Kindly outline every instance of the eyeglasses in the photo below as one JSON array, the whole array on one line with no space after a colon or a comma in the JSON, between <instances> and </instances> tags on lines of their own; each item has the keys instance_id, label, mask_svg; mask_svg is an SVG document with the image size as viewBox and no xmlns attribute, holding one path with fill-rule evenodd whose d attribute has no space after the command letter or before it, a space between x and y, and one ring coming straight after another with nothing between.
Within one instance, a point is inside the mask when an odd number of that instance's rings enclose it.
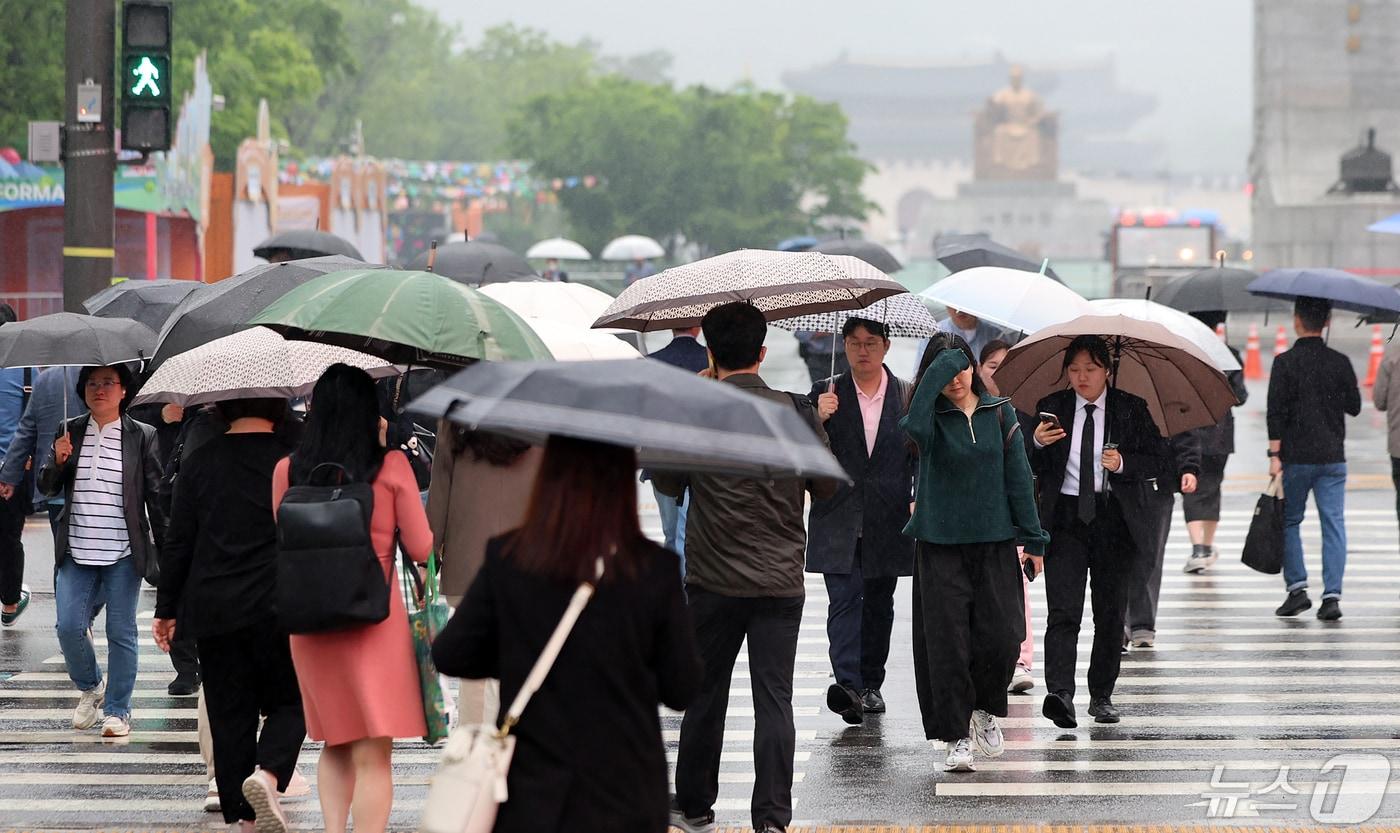
<instances>
[{"instance_id":1,"label":"eyeglasses","mask_svg":"<svg viewBox=\"0 0 1400 833\"><path fill-rule=\"evenodd\" d=\"M845 343L847 349L863 352L874 352L884 345L883 341L875 339L863 341L858 341L846 338Z\"/></svg>"},{"instance_id":2,"label":"eyeglasses","mask_svg":"<svg viewBox=\"0 0 1400 833\"><path fill-rule=\"evenodd\" d=\"M100 381L88 381L85 386L87 391L91 392L104 391L120 385L120 382L116 380L102 380Z\"/></svg>"}]
</instances>

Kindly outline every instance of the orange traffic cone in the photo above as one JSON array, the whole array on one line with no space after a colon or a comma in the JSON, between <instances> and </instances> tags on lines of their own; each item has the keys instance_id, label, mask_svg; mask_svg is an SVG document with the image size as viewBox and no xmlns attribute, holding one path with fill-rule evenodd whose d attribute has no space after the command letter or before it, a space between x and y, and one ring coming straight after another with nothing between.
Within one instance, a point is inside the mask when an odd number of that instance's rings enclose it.
<instances>
[{"instance_id":1,"label":"orange traffic cone","mask_svg":"<svg viewBox=\"0 0 1400 833\"><path fill-rule=\"evenodd\" d=\"M1380 325L1374 325L1370 349L1369 363L1365 386L1370 387L1374 385L1378 371L1384 355L1384 347Z\"/></svg>"},{"instance_id":2,"label":"orange traffic cone","mask_svg":"<svg viewBox=\"0 0 1400 833\"><path fill-rule=\"evenodd\" d=\"M1215 329L1216 335L1223 344L1227 341L1226 336L1226 331L1224 322L1220 322Z\"/></svg>"},{"instance_id":3,"label":"orange traffic cone","mask_svg":"<svg viewBox=\"0 0 1400 833\"><path fill-rule=\"evenodd\" d=\"M1249 329L1244 366L1245 379L1258 380L1263 378L1260 337L1257 324L1251 324Z\"/></svg>"},{"instance_id":4,"label":"orange traffic cone","mask_svg":"<svg viewBox=\"0 0 1400 833\"><path fill-rule=\"evenodd\" d=\"M1274 350L1273 355L1275 358L1288 350L1289 346L1286 331L1284 325L1279 325L1277 330Z\"/></svg>"}]
</instances>

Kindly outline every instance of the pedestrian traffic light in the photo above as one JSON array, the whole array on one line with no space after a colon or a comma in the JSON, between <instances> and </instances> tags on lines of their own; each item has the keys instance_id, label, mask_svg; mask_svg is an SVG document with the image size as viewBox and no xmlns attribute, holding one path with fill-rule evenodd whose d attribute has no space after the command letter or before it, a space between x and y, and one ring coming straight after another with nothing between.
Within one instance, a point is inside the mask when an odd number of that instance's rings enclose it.
<instances>
[{"instance_id":1,"label":"pedestrian traffic light","mask_svg":"<svg viewBox=\"0 0 1400 833\"><path fill-rule=\"evenodd\" d=\"M146 152L169 149L171 129L171 71L172 7L169 0L124 0L122 7L122 44L118 86L121 91L122 148Z\"/></svg>"}]
</instances>

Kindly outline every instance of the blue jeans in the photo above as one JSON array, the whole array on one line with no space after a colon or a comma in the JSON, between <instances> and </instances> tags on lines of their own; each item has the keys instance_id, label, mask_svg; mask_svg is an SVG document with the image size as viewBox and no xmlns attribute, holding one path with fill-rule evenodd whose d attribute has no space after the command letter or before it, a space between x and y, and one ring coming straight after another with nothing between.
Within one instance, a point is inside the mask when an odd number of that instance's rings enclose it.
<instances>
[{"instance_id":1,"label":"blue jeans","mask_svg":"<svg viewBox=\"0 0 1400 833\"><path fill-rule=\"evenodd\" d=\"M55 585L55 597L57 609L57 635L70 679L79 690L88 691L101 684L103 677L88 631L93 621L93 611L106 602L106 635L108 642L108 683L105 696L104 715L128 718L138 665L137 621L136 616L142 578L136 568L134 558L126 557L112 565L97 567L80 565L68 558L58 569Z\"/></svg>"},{"instance_id":2,"label":"blue jeans","mask_svg":"<svg viewBox=\"0 0 1400 833\"><path fill-rule=\"evenodd\" d=\"M1300 528L1305 513L1308 493L1312 492L1318 510L1322 535L1323 599L1340 599L1347 552L1344 515L1347 468L1345 463L1321 464L1285 463L1283 467L1284 517L1285 521L1283 575L1288 592L1307 588L1308 582Z\"/></svg>"},{"instance_id":3,"label":"blue jeans","mask_svg":"<svg viewBox=\"0 0 1400 833\"><path fill-rule=\"evenodd\" d=\"M679 555L681 572L683 580L685 575L685 552L686 522L688 510L688 491L682 503L678 504L675 498L663 494L652 485L662 523L665 546Z\"/></svg>"}]
</instances>

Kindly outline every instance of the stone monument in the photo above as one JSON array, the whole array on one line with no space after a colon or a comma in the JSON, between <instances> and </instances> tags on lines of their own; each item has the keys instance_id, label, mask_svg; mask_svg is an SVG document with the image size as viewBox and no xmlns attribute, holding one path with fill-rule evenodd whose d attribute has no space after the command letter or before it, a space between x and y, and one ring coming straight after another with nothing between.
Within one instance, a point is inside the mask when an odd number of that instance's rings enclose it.
<instances>
[{"instance_id":1,"label":"stone monument","mask_svg":"<svg viewBox=\"0 0 1400 833\"><path fill-rule=\"evenodd\" d=\"M995 93L976 116L974 130L974 178L979 181L1056 181L1058 173L1058 115L1048 111L1039 95L1025 87L1023 67L1014 64L1010 70L1009 85Z\"/></svg>"}]
</instances>

